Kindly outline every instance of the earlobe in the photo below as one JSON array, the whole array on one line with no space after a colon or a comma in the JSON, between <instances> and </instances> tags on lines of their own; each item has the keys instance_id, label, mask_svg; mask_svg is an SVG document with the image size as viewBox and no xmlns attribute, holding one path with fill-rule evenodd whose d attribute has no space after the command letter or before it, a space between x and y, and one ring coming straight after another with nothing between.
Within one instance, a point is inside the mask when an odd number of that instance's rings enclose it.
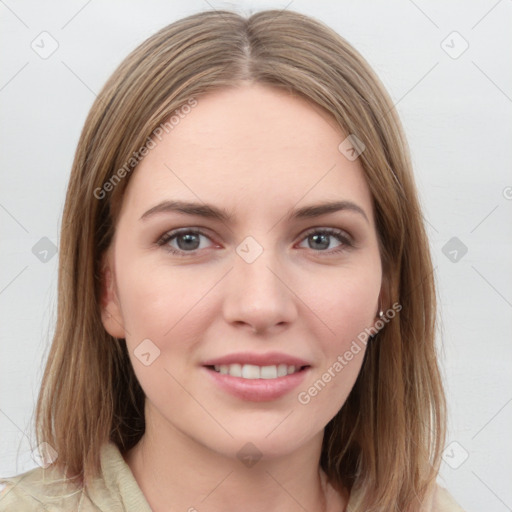
<instances>
[{"instance_id":1,"label":"earlobe","mask_svg":"<svg viewBox=\"0 0 512 512\"><path fill-rule=\"evenodd\" d=\"M107 255L105 255L102 261L101 270L101 317L104 328L111 336L118 338L125 338L124 321L116 292L115 281L115 273Z\"/></svg>"},{"instance_id":2,"label":"earlobe","mask_svg":"<svg viewBox=\"0 0 512 512\"><path fill-rule=\"evenodd\" d=\"M385 273L382 277L381 287L378 300L378 308L375 314L375 318L373 324L375 330L380 331L386 324L388 322L387 317L387 310L389 309L390 295L389 280Z\"/></svg>"}]
</instances>

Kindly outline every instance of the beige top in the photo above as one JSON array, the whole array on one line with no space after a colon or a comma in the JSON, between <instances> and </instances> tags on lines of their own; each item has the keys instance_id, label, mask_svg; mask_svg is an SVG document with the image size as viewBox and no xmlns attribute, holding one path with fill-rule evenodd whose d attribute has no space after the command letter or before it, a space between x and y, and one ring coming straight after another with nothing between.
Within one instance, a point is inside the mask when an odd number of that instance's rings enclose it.
<instances>
[{"instance_id":1,"label":"beige top","mask_svg":"<svg viewBox=\"0 0 512 512\"><path fill-rule=\"evenodd\" d=\"M0 488L4 483L5 487L0 492L0 512L148 512L152 512L129 467L115 444L107 443L101 449L101 474L92 484L87 494L73 486L65 480L55 467L51 466L46 469L39 467L14 477L0 479ZM445 489L439 486L433 500L435 505L427 508L431 512L465 512L455 502ZM359 496L352 494L346 511L354 510Z\"/></svg>"}]
</instances>

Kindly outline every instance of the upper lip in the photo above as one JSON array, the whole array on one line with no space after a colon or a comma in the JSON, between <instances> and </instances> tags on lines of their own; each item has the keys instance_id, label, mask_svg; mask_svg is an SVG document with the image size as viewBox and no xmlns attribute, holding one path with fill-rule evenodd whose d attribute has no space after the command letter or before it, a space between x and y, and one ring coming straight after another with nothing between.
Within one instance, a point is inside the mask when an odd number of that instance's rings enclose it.
<instances>
[{"instance_id":1,"label":"upper lip","mask_svg":"<svg viewBox=\"0 0 512 512\"><path fill-rule=\"evenodd\" d=\"M207 360L203 362L203 366L211 366L235 364L235 363L244 364L250 364L260 366L267 366L283 364L290 366L310 366L309 362L305 360L288 354L277 352L269 352L264 354L244 352L240 352L238 353L232 353L220 357Z\"/></svg>"}]
</instances>

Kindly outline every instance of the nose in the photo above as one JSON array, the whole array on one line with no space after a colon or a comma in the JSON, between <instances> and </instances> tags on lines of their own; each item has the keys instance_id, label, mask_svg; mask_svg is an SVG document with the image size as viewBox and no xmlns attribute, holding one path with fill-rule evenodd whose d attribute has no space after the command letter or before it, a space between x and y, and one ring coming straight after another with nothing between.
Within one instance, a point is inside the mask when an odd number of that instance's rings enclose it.
<instances>
[{"instance_id":1,"label":"nose","mask_svg":"<svg viewBox=\"0 0 512 512\"><path fill-rule=\"evenodd\" d=\"M289 273L270 250L265 250L255 261L249 263L235 253L234 267L230 273L224 289L223 314L227 322L240 328L244 328L257 334L270 334L284 329L295 321L298 315L297 306L297 297L290 284Z\"/></svg>"}]
</instances>

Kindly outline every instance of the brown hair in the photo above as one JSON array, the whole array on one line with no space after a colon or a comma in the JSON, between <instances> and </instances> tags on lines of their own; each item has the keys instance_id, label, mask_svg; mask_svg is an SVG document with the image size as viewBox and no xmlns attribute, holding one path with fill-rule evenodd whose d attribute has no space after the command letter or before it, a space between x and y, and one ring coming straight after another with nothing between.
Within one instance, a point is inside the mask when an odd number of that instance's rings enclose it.
<instances>
[{"instance_id":1,"label":"brown hair","mask_svg":"<svg viewBox=\"0 0 512 512\"><path fill-rule=\"evenodd\" d=\"M167 26L142 43L118 67L99 94L85 122L73 164L62 220L60 247L57 324L36 408L37 442L47 442L60 454L57 463L65 465L68 477L86 485L98 470L100 446L111 439L123 453L135 445L144 433L144 395L129 360L125 340L112 337L104 330L101 319L102 256L111 242L124 191L137 162L133 156L178 109L207 92L238 85L241 81L258 82L299 95L328 111L345 134L355 134L367 147L359 157L373 198L385 286L382 309L397 301L402 311L368 345L361 371L344 406L326 427L320 463L334 486L361 489L357 511L419 510L438 472L445 433L445 402L435 348L436 298L432 264L414 181L407 143L390 97L365 60L347 41L321 22L296 12L270 10L254 13L248 19L230 11L211 11L195 14Z\"/></svg>"}]
</instances>

